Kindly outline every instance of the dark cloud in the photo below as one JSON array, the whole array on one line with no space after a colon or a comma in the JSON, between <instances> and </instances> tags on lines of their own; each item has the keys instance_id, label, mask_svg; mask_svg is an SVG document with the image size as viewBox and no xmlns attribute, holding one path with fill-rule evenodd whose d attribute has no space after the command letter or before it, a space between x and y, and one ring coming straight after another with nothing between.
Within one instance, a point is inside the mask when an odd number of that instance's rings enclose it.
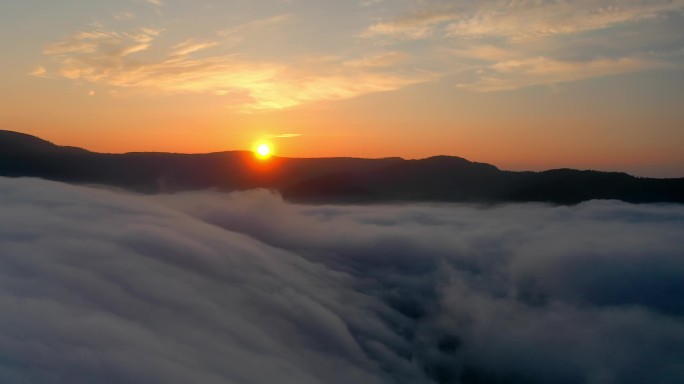
<instances>
[{"instance_id":1,"label":"dark cloud","mask_svg":"<svg viewBox=\"0 0 684 384\"><path fill-rule=\"evenodd\" d=\"M210 192L157 196L140 196L29 179L0 180L0 383L155 383L273 383L675 383L684 379L684 242L684 205L635 205L597 200L569 208L529 204L489 207L446 205L309 206L289 204L265 190L227 195Z\"/></svg>"}]
</instances>

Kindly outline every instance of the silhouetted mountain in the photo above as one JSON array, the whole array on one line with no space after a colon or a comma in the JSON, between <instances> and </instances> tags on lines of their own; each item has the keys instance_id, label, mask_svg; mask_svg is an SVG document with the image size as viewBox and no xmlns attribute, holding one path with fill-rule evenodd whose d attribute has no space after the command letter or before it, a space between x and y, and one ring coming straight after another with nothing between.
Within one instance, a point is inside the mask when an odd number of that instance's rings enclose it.
<instances>
[{"instance_id":1,"label":"silhouetted mountain","mask_svg":"<svg viewBox=\"0 0 684 384\"><path fill-rule=\"evenodd\" d=\"M144 153L110 154L95 153L79 148L58 146L36 137L9 131L0 131L0 176L18 177L27 176L76 183L111 185L147 193L167 192L213 188L224 190L241 190L261 187L278 190L289 200L315 202L443 201L492 203L513 201L518 202L532 201L571 204L592 199L617 199L634 203L657 202L684 202L684 178L670 179L638 178L622 173L561 169L542 172L518 172L502 171L492 165L472 162L458 157L439 156L418 160L406 160L399 158L369 159L347 158L327 158L307 159L274 157L267 161L259 161L249 152L237 151L202 154Z\"/></svg>"},{"instance_id":2,"label":"silhouetted mountain","mask_svg":"<svg viewBox=\"0 0 684 384\"><path fill-rule=\"evenodd\" d=\"M97 153L71 147L61 147L33 136L7 131L0 131L0 176L20 177L28 176L68 182L112 185L147 193L214 188L229 190L247 189L260 187L280 189L288 185L327 174L348 171L359 173L371 171L402 160L398 158L378 159L335 158L307 159L273 158L266 162L257 160L250 152L236 151L202 154L146 153L107 154Z\"/></svg>"},{"instance_id":3,"label":"silhouetted mountain","mask_svg":"<svg viewBox=\"0 0 684 384\"><path fill-rule=\"evenodd\" d=\"M58 146L50 142L31 135L17 132L0 130L0 154L4 156L12 156L50 154L82 153L89 152L80 148L64 146Z\"/></svg>"}]
</instances>

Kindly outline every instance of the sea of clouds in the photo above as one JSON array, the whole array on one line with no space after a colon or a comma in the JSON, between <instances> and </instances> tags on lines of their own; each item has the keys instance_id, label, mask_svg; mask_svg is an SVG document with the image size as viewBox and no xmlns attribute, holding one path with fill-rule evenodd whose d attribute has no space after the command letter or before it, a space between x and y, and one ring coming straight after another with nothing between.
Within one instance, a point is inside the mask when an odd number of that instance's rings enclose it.
<instances>
[{"instance_id":1,"label":"sea of clouds","mask_svg":"<svg viewBox=\"0 0 684 384\"><path fill-rule=\"evenodd\" d=\"M268 190L239 193L199 192L151 196L30 179L0 179L0 383L360 383L684 383L684 205L633 205L612 201L594 201L574 206L519 204L489 207L466 205L417 205L318 206L289 204Z\"/></svg>"}]
</instances>

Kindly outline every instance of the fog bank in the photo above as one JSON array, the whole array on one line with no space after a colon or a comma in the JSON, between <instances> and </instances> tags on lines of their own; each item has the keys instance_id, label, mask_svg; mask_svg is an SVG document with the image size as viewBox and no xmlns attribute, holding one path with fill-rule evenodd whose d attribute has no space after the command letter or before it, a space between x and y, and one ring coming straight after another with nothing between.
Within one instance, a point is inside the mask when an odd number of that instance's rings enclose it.
<instances>
[{"instance_id":1,"label":"fog bank","mask_svg":"<svg viewBox=\"0 0 684 384\"><path fill-rule=\"evenodd\" d=\"M158 196L142 196L38 180L0 178L0 379L4 383L159 383L678 383L684 379L684 205L633 205L610 201L594 201L571 207L525 204L489 207L446 205L311 206L289 204L267 190L230 194L203 192Z\"/></svg>"}]
</instances>

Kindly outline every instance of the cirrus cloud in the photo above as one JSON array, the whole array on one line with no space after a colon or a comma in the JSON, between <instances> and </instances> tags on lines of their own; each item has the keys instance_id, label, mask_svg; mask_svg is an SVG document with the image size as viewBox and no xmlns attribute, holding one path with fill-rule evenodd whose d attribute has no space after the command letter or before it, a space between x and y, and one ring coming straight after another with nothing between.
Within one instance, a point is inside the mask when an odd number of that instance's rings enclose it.
<instances>
[{"instance_id":1,"label":"cirrus cloud","mask_svg":"<svg viewBox=\"0 0 684 384\"><path fill-rule=\"evenodd\" d=\"M444 36L472 38L483 37L501 37L514 40L519 40L538 37L539 38L611 28L617 25L655 19L667 13L684 11L684 0L661 0L651 1L637 0L619 1L615 0L547 1L527 1L489 0L474 3L437 1L428 2L408 14L391 19L377 22L369 27L362 36L369 37L385 35L415 39Z\"/></svg>"},{"instance_id":2,"label":"cirrus cloud","mask_svg":"<svg viewBox=\"0 0 684 384\"><path fill-rule=\"evenodd\" d=\"M386 17L370 25L360 36L379 40L386 45L431 44L438 53L450 52L443 64L452 68L443 72L464 79L456 81L460 88L476 91L495 91L512 90L535 85L545 85L655 69L682 67L681 57L676 53L684 44L680 30L673 26L676 19L680 24L684 18L684 0L576 1L507 1L451 2L435 0L418 3L393 17ZM433 53L433 61L437 62L444 57ZM466 81L463 72L472 75Z\"/></svg>"},{"instance_id":3,"label":"cirrus cloud","mask_svg":"<svg viewBox=\"0 0 684 384\"><path fill-rule=\"evenodd\" d=\"M163 31L158 29L142 28L125 34L98 27L91 31L77 33L47 46L43 52L57 63L56 73L65 78L112 86L168 93L202 93L234 96L230 101L234 108L241 111L275 110L293 107L306 103L354 98L365 94L395 90L431 79L426 73L413 70L379 71L371 69L386 66L401 59L401 54L363 59L352 63L357 65L340 65L341 60L310 61L306 58L291 65L279 62L257 61L237 53L222 53L219 41L199 41L191 39L172 45L164 56L149 54L151 46ZM260 26L282 21L285 17L279 17L267 22L255 23Z\"/></svg>"},{"instance_id":4,"label":"cirrus cloud","mask_svg":"<svg viewBox=\"0 0 684 384\"><path fill-rule=\"evenodd\" d=\"M599 59L586 62L575 62L555 60L543 57L537 57L521 60L509 60L497 62L481 72L478 79L474 82L457 84L461 88L481 92L503 91L544 84L551 84L568 82L597 77L627 73L650 69L667 67L667 63L631 58L607 59Z\"/></svg>"}]
</instances>

